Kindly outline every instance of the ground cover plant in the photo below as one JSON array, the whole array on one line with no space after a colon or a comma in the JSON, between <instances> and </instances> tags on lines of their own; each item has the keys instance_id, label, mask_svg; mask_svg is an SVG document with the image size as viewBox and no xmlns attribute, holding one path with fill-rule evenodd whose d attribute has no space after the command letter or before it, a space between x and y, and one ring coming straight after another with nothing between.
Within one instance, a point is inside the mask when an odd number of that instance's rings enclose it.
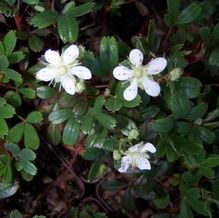
<instances>
[{"instance_id":1,"label":"ground cover plant","mask_svg":"<svg viewBox=\"0 0 219 218\"><path fill-rule=\"evenodd\" d=\"M182 218L205 217L217 217L219 205L219 97L219 0L169 0L165 1L159 0L98 1L84 0L73 1L67 0L1 0L0 5L0 217L20 218L25 217L61 217L84 218L126 217L159 218L177 217Z\"/></svg>"}]
</instances>

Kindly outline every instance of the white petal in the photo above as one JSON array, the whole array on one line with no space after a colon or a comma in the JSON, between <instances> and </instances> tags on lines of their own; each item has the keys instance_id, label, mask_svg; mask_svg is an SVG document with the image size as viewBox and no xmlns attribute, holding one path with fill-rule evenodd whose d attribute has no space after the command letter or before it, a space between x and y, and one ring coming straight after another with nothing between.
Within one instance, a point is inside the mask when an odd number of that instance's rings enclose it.
<instances>
[{"instance_id":1,"label":"white petal","mask_svg":"<svg viewBox=\"0 0 219 218\"><path fill-rule=\"evenodd\" d=\"M72 67L70 70L71 73L81 79L87 80L92 78L90 77L92 76L90 70L87 68L83 66L74 66L76 67Z\"/></svg>"},{"instance_id":2,"label":"white petal","mask_svg":"<svg viewBox=\"0 0 219 218\"><path fill-rule=\"evenodd\" d=\"M149 161L147 161L149 160L141 156L138 156L138 158L136 158L136 163L137 167L141 170L147 170L145 169L150 170L151 169L151 165Z\"/></svg>"},{"instance_id":3,"label":"white petal","mask_svg":"<svg viewBox=\"0 0 219 218\"><path fill-rule=\"evenodd\" d=\"M143 145L141 151L140 149L140 153L144 153L144 152L148 151L152 153L155 153L156 151L156 149L153 144L149 143L145 143L147 144Z\"/></svg>"},{"instance_id":4,"label":"white petal","mask_svg":"<svg viewBox=\"0 0 219 218\"><path fill-rule=\"evenodd\" d=\"M127 87L124 92L123 95L125 99L125 100L130 101L134 99L137 95L138 91L138 87L137 82L136 80L133 80L130 86Z\"/></svg>"},{"instance_id":5,"label":"white petal","mask_svg":"<svg viewBox=\"0 0 219 218\"><path fill-rule=\"evenodd\" d=\"M150 61L146 67L148 71L148 74L154 75L159 73L163 71L165 68L167 64L167 60L164 58L156 58L154 59L153 59Z\"/></svg>"},{"instance_id":6,"label":"white petal","mask_svg":"<svg viewBox=\"0 0 219 218\"><path fill-rule=\"evenodd\" d=\"M73 77L66 75L62 77L61 80L61 84L64 89L68 94L73 95L75 94L75 79Z\"/></svg>"},{"instance_id":7,"label":"white petal","mask_svg":"<svg viewBox=\"0 0 219 218\"><path fill-rule=\"evenodd\" d=\"M158 83L151 79L145 78L143 82L144 88L147 94L153 97L155 97L159 95L160 93L160 85Z\"/></svg>"},{"instance_id":8,"label":"white petal","mask_svg":"<svg viewBox=\"0 0 219 218\"><path fill-rule=\"evenodd\" d=\"M129 59L132 64L132 65L137 66L138 66L142 65L143 59L144 57L142 53L139 49L133 49L129 54Z\"/></svg>"},{"instance_id":9,"label":"white petal","mask_svg":"<svg viewBox=\"0 0 219 218\"><path fill-rule=\"evenodd\" d=\"M76 45L72 45L70 46L65 50L64 51L62 55L63 63L65 64L69 64L73 62L79 55L79 50L77 46Z\"/></svg>"},{"instance_id":10,"label":"white petal","mask_svg":"<svg viewBox=\"0 0 219 218\"><path fill-rule=\"evenodd\" d=\"M45 56L46 61L51 64L57 66L61 64L61 59L59 53L50 49L46 51L44 56Z\"/></svg>"},{"instance_id":11,"label":"white petal","mask_svg":"<svg viewBox=\"0 0 219 218\"><path fill-rule=\"evenodd\" d=\"M137 145L131 147L127 150L131 152L136 152L138 150L139 146Z\"/></svg>"},{"instance_id":12,"label":"white petal","mask_svg":"<svg viewBox=\"0 0 219 218\"><path fill-rule=\"evenodd\" d=\"M127 171L127 169L128 169L131 162L131 158L129 156L126 156L122 157L121 163L121 167L117 170L122 173Z\"/></svg>"},{"instance_id":13,"label":"white petal","mask_svg":"<svg viewBox=\"0 0 219 218\"><path fill-rule=\"evenodd\" d=\"M114 68L113 72L113 76L117 79L121 81L128 80L131 78L132 78L133 72L133 71L124 66L119 66L115 68Z\"/></svg>"},{"instance_id":14,"label":"white petal","mask_svg":"<svg viewBox=\"0 0 219 218\"><path fill-rule=\"evenodd\" d=\"M49 81L53 80L56 76L56 71L48 68L44 68L40 70L36 73L36 79L47 82L48 81Z\"/></svg>"}]
</instances>

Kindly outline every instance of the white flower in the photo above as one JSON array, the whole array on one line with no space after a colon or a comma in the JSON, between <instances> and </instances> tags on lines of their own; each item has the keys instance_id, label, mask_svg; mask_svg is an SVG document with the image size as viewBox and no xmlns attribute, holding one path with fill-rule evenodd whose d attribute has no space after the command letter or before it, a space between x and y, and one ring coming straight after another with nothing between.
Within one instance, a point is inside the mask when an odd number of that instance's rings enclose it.
<instances>
[{"instance_id":1,"label":"white flower","mask_svg":"<svg viewBox=\"0 0 219 218\"><path fill-rule=\"evenodd\" d=\"M123 173L127 171L130 166L133 168L137 167L138 168L141 170L149 170L152 168L148 159L150 158L146 151L148 151L152 153L156 153L156 149L153 144L149 143L143 144L143 142L140 143L135 145L131 147L125 152L125 156L122 157L121 162L121 167L117 170L122 173Z\"/></svg>"},{"instance_id":2,"label":"white flower","mask_svg":"<svg viewBox=\"0 0 219 218\"><path fill-rule=\"evenodd\" d=\"M60 88L63 87L68 94L74 95L76 91L77 92L81 92L82 90L81 89L83 80L86 80L91 79L91 73L89 69L83 66L79 66L80 64L77 59L79 55L79 50L77 46L76 45L72 45L65 49L62 53L60 57L60 54L56 51L50 50L50 49L46 51L44 57L46 62L42 62L45 66L45 67L38 71L36 75L36 79L47 82L50 81L50 85L53 81L56 83L60 83ZM76 84L80 83L80 87L78 88L79 85Z\"/></svg>"},{"instance_id":3,"label":"white flower","mask_svg":"<svg viewBox=\"0 0 219 218\"><path fill-rule=\"evenodd\" d=\"M129 81L130 85L126 88L123 94L124 98L128 101L130 101L134 99L137 95L138 91L138 87L145 90L147 94L153 97L155 97L159 95L160 91L160 85L156 82L154 81L153 76L163 71L165 68L167 64L167 60L164 58L159 57L159 58L152 59L146 66L142 65L143 61L143 55L141 51L137 49L133 49L129 54L129 60L131 64L132 68L133 69L130 69L122 65L117 67L113 70L113 74L115 78L121 81Z\"/></svg>"}]
</instances>

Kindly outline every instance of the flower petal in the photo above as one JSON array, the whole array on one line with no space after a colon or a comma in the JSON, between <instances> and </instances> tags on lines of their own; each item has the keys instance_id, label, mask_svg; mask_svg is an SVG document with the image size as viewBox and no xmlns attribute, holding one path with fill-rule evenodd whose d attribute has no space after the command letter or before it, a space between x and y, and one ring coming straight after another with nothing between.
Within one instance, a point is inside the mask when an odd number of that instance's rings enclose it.
<instances>
[{"instance_id":1,"label":"flower petal","mask_svg":"<svg viewBox=\"0 0 219 218\"><path fill-rule=\"evenodd\" d=\"M127 87L124 92L123 95L125 99L125 100L130 101L134 99L137 95L138 89L137 81L135 80L133 80L130 86Z\"/></svg>"},{"instance_id":2,"label":"flower petal","mask_svg":"<svg viewBox=\"0 0 219 218\"><path fill-rule=\"evenodd\" d=\"M143 59L144 57L142 53L139 49L133 49L129 54L129 59L132 65L137 66L138 66L142 65Z\"/></svg>"},{"instance_id":3,"label":"flower petal","mask_svg":"<svg viewBox=\"0 0 219 218\"><path fill-rule=\"evenodd\" d=\"M148 71L148 74L154 75L159 73L163 71L165 68L167 64L167 60L164 58L156 58L154 59L153 59L148 63L146 67Z\"/></svg>"},{"instance_id":4,"label":"flower petal","mask_svg":"<svg viewBox=\"0 0 219 218\"><path fill-rule=\"evenodd\" d=\"M45 56L46 61L51 64L55 66L57 66L61 64L61 59L59 53L56 51L54 51L50 49L46 51L44 56Z\"/></svg>"},{"instance_id":5,"label":"flower petal","mask_svg":"<svg viewBox=\"0 0 219 218\"><path fill-rule=\"evenodd\" d=\"M71 64L79 55L79 50L77 46L76 45L72 45L70 46L65 50L64 51L62 54L63 63L66 64Z\"/></svg>"},{"instance_id":6,"label":"flower petal","mask_svg":"<svg viewBox=\"0 0 219 218\"><path fill-rule=\"evenodd\" d=\"M155 153L156 151L156 149L153 144L149 143L147 143L143 145L140 151L140 153L146 153L144 152L148 151L152 153Z\"/></svg>"},{"instance_id":7,"label":"flower petal","mask_svg":"<svg viewBox=\"0 0 219 218\"><path fill-rule=\"evenodd\" d=\"M134 145L136 146L133 146L129 148L128 149L129 152L136 152L137 151L139 146L138 145Z\"/></svg>"},{"instance_id":8,"label":"flower petal","mask_svg":"<svg viewBox=\"0 0 219 218\"><path fill-rule=\"evenodd\" d=\"M147 170L145 169L150 170L151 169L151 165L149 161L147 161L149 160L139 155L136 159L136 163L137 167L141 170Z\"/></svg>"},{"instance_id":9,"label":"flower petal","mask_svg":"<svg viewBox=\"0 0 219 218\"><path fill-rule=\"evenodd\" d=\"M128 80L131 78L132 78L133 72L133 71L124 66L119 66L115 68L114 68L113 72L113 76L117 79L121 81Z\"/></svg>"},{"instance_id":10,"label":"flower petal","mask_svg":"<svg viewBox=\"0 0 219 218\"><path fill-rule=\"evenodd\" d=\"M48 68L43 68L37 72L36 75L36 79L47 82L53 80L56 76L56 71Z\"/></svg>"},{"instance_id":11,"label":"flower petal","mask_svg":"<svg viewBox=\"0 0 219 218\"><path fill-rule=\"evenodd\" d=\"M158 83L151 79L145 78L144 78L143 82L144 88L147 94L153 97L155 97L159 95L160 93L160 85Z\"/></svg>"},{"instance_id":12,"label":"flower petal","mask_svg":"<svg viewBox=\"0 0 219 218\"><path fill-rule=\"evenodd\" d=\"M66 75L62 77L61 80L61 84L64 89L68 94L73 95L75 94L75 79L72 77L68 75Z\"/></svg>"},{"instance_id":13,"label":"flower petal","mask_svg":"<svg viewBox=\"0 0 219 218\"><path fill-rule=\"evenodd\" d=\"M92 76L90 70L87 68L83 66L74 66L76 67L72 67L70 70L70 73L78 77L78 78L86 80L91 79Z\"/></svg>"},{"instance_id":14,"label":"flower petal","mask_svg":"<svg viewBox=\"0 0 219 218\"><path fill-rule=\"evenodd\" d=\"M129 166L131 162L131 158L129 156L126 156L122 157L121 163L121 167L117 170L122 173L126 172L129 167Z\"/></svg>"}]
</instances>

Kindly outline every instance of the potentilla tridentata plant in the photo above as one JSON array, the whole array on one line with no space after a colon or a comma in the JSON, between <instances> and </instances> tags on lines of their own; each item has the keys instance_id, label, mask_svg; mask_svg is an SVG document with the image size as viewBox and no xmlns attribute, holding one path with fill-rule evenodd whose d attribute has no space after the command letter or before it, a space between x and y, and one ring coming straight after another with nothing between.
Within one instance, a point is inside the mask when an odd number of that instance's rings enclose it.
<instances>
[{"instance_id":1,"label":"potentilla tridentata plant","mask_svg":"<svg viewBox=\"0 0 219 218\"><path fill-rule=\"evenodd\" d=\"M61 202L65 199L63 208L67 209L69 204L80 201L80 205L84 208L84 202L92 201L91 205L96 204L94 208L103 208L110 211L110 216L114 213L111 207L116 207L114 211L120 211L119 216L140 217L148 216L153 217L173 217L186 218L215 216L219 200L218 181L219 151L218 146L219 120L218 77L219 67L219 45L218 0L188 1L173 0L161 1L168 4L155 4L154 1L149 5L143 1L102 1L88 0L84 1L32 0L1 0L0 5L0 172L0 199L14 194L24 183L18 181L22 179L29 181L39 172L39 180L52 176L48 189L58 188L57 192L65 195ZM34 211L24 217L35 215L35 208L47 209L53 208L52 204L61 200L47 199L49 206L45 206L43 197L38 201L34 199L35 194L23 200L25 205L35 205L26 211ZM85 186L91 182L96 195L87 193ZM54 216L69 214L69 210ZM0 217L8 215L0 210ZM103 36L106 32L113 36ZM79 211L75 208L76 217Z\"/></svg>"}]
</instances>

